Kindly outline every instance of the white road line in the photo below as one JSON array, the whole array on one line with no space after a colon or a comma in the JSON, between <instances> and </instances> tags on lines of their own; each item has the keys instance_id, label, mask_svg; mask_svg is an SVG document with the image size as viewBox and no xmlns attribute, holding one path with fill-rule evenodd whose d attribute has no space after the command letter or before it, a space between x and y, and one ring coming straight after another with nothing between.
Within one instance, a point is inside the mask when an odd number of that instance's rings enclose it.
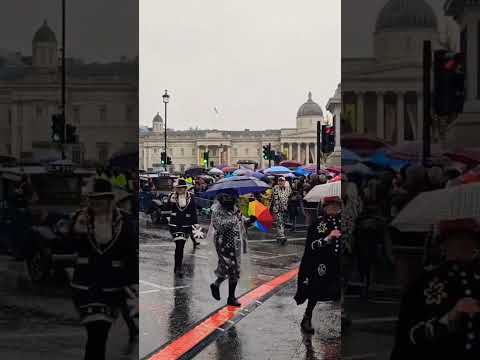
<instances>
[{"instance_id":1,"label":"white road line","mask_svg":"<svg viewBox=\"0 0 480 360\"><path fill-rule=\"evenodd\" d=\"M273 243L278 241L275 239L269 239L267 240L248 240L248 243ZM297 241L303 241L307 238L303 237L301 238L288 238L287 240L287 245L288 243L288 242Z\"/></svg>"},{"instance_id":2,"label":"white road line","mask_svg":"<svg viewBox=\"0 0 480 360\"><path fill-rule=\"evenodd\" d=\"M140 247L161 247L170 248L174 248L174 244L140 244Z\"/></svg>"},{"instance_id":3,"label":"white road line","mask_svg":"<svg viewBox=\"0 0 480 360\"><path fill-rule=\"evenodd\" d=\"M173 290L190 287L189 285L173 287L167 287L156 284L143 280L139 280L140 283L143 284L153 287L157 289L164 290Z\"/></svg>"},{"instance_id":4,"label":"white road line","mask_svg":"<svg viewBox=\"0 0 480 360\"><path fill-rule=\"evenodd\" d=\"M382 323L387 322L396 322L398 319L398 317L381 317L379 318L366 318L354 320L352 320L352 324L359 324L363 325L368 324Z\"/></svg>"},{"instance_id":5,"label":"white road line","mask_svg":"<svg viewBox=\"0 0 480 360\"><path fill-rule=\"evenodd\" d=\"M260 256L251 256L252 259L257 260L267 260L284 257L294 256L298 256L300 254L296 253L291 253L293 254L288 254L273 256L268 257Z\"/></svg>"},{"instance_id":6,"label":"white road line","mask_svg":"<svg viewBox=\"0 0 480 360\"><path fill-rule=\"evenodd\" d=\"M209 257L201 255L193 254L185 254L185 256L190 256L203 259L207 259L208 261Z\"/></svg>"},{"instance_id":7,"label":"white road line","mask_svg":"<svg viewBox=\"0 0 480 360\"><path fill-rule=\"evenodd\" d=\"M342 359L349 360L354 360L371 359L375 359L377 358L377 354L375 353L367 353L365 354L355 355L344 357L346 356L342 356Z\"/></svg>"}]
</instances>

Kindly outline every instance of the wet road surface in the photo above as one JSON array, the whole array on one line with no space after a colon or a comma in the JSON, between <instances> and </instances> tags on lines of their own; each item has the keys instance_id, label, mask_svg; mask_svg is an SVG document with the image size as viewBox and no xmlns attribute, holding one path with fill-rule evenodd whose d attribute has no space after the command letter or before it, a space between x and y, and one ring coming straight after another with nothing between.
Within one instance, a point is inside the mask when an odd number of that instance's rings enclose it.
<instances>
[{"instance_id":1,"label":"wet road surface","mask_svg":"<svg viewBox=\"0 0 480 360\"><path fill-rule=\"evenodd\" d=\"M53 281L40 286L32 286L25 271L24 263L12 260L10 256L0 256L0 324L0 353L2 359L11 359L34 360L44 359L55 360L77 360L82 359L86 339L85 330L79 323L77 315L71 299L68 282L59 282ZM123 319L119 318L113 326L109 338L107 359L116 360L138 359L138 345L129 345L128 338L128 330Z\"/></svg>"},{"instance_id":2,"label":"wet road surface","mask_svg":"<svg viewBox=\"0 0 480 360\"><path fill-rule=\"evenodd\" d=\"M140 242L140 357L143 358L186 333L210 315L225 306L228 288L227 283L222 284L221 291L222 300L218 302L211 297L209 285L215 278L213 271L216 267L217 259L213 244L205 241L194 251L191 241L185 245L184 268L184 279L174 278L173 267L174 245L166 229L144 227L141 231ZM297 307L293 299L296 283L296 277L293 280L236 324L230 326L218 336L211 337L203 344L200 352L195 354L194 358L205 359L282 359L281 352L290 355L283 358L303 359L335 359L331 354L339 352L339 310L325 304L318 307L315 315L314 326L320 328L319 333L307 340L303 340L299 327L305 305ZM279 246L276 241L256 232L251 232L249 237L248 252L242 256L242 273L237 289L237 296L244 294L297 267L303 253L305 233L295 233L290 236L295 239L284 246ZM221 357L228 353L231 357Z\"/></svg>"}]
</instances>

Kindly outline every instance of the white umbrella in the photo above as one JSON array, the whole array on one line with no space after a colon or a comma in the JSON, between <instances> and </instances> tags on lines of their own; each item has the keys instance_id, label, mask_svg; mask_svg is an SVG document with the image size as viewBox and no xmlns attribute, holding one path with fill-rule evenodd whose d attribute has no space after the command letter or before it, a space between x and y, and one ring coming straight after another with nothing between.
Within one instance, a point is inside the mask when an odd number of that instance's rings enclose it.
<instances>
[{"instance_id":1,"label":"white umbrella","mask_svg":"<svg viewBox=\"0 0 480 360\"><path fill-rule=\"evenodd\" d=\"M223 171L217 168L213 168L208 171L209 176L210 175L219 175L223 174Z\"/></svg>"},{"instance_id":2,"label":"white umbrella","mask_svg":"<svg viewBox=\"0 0 480 360\"><path fill-rule=\"evenodd\" d=\"M310 202L321 202L323 198L331 196L337 196L341 197L341 181L336 181L328 183L325 184L317 185L312 189L308 192L304 198L305 201Z\"/></svg>"},{"instance_id":3,"label":"white umbrella","mask_svg":"<svg viewBox=\"0 0 480 360\"><path fill-rule=\"evenodd\" d=\"M474 183L433 191L421 193L408 204L400 212L392 222L391 225L403 232L426 232L431 230L433 226L444 220L453 220L469 218L480 218L480 183Z\"/></svg>"}]
</instances>

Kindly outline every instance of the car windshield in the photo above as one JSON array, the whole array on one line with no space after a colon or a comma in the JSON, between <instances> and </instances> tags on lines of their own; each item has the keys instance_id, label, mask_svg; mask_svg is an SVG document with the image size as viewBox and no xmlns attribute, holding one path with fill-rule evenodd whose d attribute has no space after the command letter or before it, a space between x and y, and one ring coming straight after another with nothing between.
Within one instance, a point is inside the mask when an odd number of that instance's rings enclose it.
<instances>
[{"instance_id":1,"label":"car windshield","mask_svg":"<svg viewBox=\"0 0 480 360\"><path fill-rule=\"evenodd\" d=\"M47 174L43 175L32 177L32 184L38 198L40 204L75 204L80 202L81 196L81 186L82 182L81 177L75 176L62 176Z\"/></svg>"}]
</instances>

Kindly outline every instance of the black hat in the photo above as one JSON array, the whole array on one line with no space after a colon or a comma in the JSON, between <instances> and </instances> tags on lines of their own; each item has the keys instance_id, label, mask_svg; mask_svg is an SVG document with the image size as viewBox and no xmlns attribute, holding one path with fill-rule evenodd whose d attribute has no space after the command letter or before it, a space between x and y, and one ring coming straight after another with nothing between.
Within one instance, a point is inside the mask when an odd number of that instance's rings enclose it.
<instances>
[{"instance_id":1,"label":"black hat","mask_svg":"<svg viewBox=\"0 0 480 360\"><path fill-rule=\"evenodd\" d=\"M178 188L181 187L185 187L185 188L187 187L187 183L186 183L185 179L181 178L179 180L178 178L176 185L174 186Z\"/></svg>"},{"instance_id":2,"label":"black hat","mask_svg":"<svg viewBox=\"0 0 480 360\"><path fill-rule=\"evenodd\" d=\"M112 188L112 184L108 180L100 178L96 178L93 184L93 190L87 195L90 197L114 197L114 194Z\"/></svg>"}]
</instances>

